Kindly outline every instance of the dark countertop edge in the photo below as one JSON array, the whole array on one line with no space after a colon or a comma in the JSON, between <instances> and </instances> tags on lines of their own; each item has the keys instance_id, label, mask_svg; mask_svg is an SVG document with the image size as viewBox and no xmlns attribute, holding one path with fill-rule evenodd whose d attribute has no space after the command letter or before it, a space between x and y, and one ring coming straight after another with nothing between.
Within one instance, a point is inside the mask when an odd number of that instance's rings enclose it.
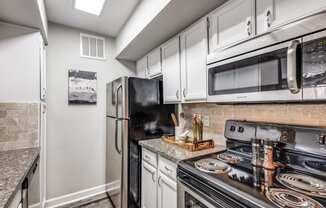
<instances>
[{"instance_id":1,"label":"dark countertop edge","mask_svg":"<svg viewBox=\"0 0 326 208\"><path fill-rule=\"evenodd\" d=\"M139 145L142 147L148 150L158 154L159 155L173 162L178 164L180 162L184 160L190 159L192 158L199 157L205 155L205 153L196 155L192 156L194 157L189 157L182 159L178 159L174 157L169 156L169 155L162 151L158 151L157 149L152 147L152 146L142 143L140 140ZM220 147L224 149L213 151L212 149L212 152L206 154L211 154L223 151L227 148L221 145L215 145L215 147L213 148ZM153 139L149 139L152 140L157 140L161 138L155 138ZM149 141L147 140L146 140L144 141ZM170 144L168 145L173 145L171 144ZM206 151L204 150L203 150L201 151Z\"/></svg>"},{"instance_id":2,"label":"dark countertop edge","mask_svg":"<svg viewBox=\"0 0 326 208\"><path fill-rule=\"evenodd\" d=\"M30 164L27 170L28 171L25 171L24 175L20 178L19 182L16 186L14 191L13 191L8 199L4 205L4 207L2 208L8 208L15 196L16 195L18 190L20 190L21 187L24 180L32 170L32 167L39 161L40 155L40 148L24 148L26 149L10 150L8 151L17 151L21 150L22 151L31 150L36 151L36 153L33 159L33 162L31 163Z\"/></svg>"}]
</instances>

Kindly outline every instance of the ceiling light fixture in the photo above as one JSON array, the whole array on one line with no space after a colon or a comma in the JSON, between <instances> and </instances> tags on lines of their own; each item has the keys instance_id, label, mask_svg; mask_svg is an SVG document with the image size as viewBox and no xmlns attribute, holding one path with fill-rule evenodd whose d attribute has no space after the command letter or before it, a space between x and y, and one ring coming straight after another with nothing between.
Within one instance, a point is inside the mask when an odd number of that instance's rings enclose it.
<instances>
[{"instance_id":1,"label":"ceiling light fixture","mask_svg":"<svg viewBox=\"0 0 326 208\"><path fill-rule=\"evenodd\" d=\"M74 4L75 9L91 14L98 16L101 14L104 4L106 0L75 0L75 6Z\"/></svg>"}]
</instances>

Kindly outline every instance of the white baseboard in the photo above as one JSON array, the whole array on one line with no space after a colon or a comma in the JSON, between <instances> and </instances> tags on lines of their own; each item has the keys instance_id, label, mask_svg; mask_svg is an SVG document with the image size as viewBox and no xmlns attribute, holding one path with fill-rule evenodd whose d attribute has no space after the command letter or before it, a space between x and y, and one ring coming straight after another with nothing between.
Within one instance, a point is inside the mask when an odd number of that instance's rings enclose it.
<instances>
[{"instance_id":1,"label":"white baseboard","mask_svg":"<svg viewBox=\"0 0 326 208\"><path fill-rule=\"evenodd\" d=\"M107 192L111 195L114 195L119 193L120 189L120 181L115 181L113 182L108 184L102 185L88 189L65 195L47 200L45 204L45 208L53 208L65 205L72 203L89 198ZM31 208L39 208L33 206L29 207Z\"/></svg>"},{"instance_id":2,"label":"white baseboard","mask_svg":"<svg viewBox=\"0 0 326 208\"><path fill-rule=\"evenodd\" d=\"M41 208L40 203L35 203L37 204L34 204L30 206L27 207L31 208Z\"/></svg>"}]
</instances>

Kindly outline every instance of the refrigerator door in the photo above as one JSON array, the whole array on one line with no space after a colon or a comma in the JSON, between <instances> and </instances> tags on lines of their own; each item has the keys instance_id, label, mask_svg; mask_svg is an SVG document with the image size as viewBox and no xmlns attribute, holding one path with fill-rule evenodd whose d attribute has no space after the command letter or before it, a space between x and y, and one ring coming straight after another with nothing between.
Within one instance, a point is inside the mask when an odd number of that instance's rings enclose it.
<instances>
[{"instance_id":1,"label":"refrigerator door","mask_svg":"<svg viewBox=\"0 0 326 208\"><path fill-rule=\"evenodd\" d=\"M128 77L120 77L120 78L113 81L107 84L107 108L106 115L109 117L116 117L121 119L125 119L129 118L128 113Z\"/></svg>"},{"instance_id":2,"label":"refrigerator door","mask_svg":"<svg viewBox=\"0 0 326 208\"><path fill-rule=\"evenodd\" d=\"M120 194L121 200L120 202L121 208L128 208L128 147L128 120L123 119L119 119L107 117L107 130L106 153L106 183L112 183L116 182L120 180Z\"/></svg>"},{"instance_id":3,"label":"refrigerator door","mask_svg":"<svg viewBox=\"0 0 326 208\"><path fill-rule=\"evenodd\" d=\"M120 202L121 208L128 208L128 154L128 96L128 77L122 77L108 84L107 85L107 152L106 177L108 183L120 180L120 192L121 200Z\"/></svg>"}]
</instances>

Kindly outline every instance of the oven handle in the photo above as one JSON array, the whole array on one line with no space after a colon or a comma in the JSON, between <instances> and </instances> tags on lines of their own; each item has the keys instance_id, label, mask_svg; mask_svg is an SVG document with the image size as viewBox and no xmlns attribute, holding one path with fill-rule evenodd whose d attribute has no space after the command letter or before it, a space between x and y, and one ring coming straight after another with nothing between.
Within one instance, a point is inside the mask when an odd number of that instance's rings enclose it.
<instances>
[{"instance_id":1,"label":"oven handle","mask_svg":"<svg viewBox=\"0 0 326 208\"><path fill-rule=\"evenodd\" d=\"M288 48L287 53L287 79L288 87L290 91L292 94L296 94L300 91L299 88L297 77L298 66L297 61L297 51L300 44L300 41L298 40L293 40Z\"/></svg>"}]
</instances>

